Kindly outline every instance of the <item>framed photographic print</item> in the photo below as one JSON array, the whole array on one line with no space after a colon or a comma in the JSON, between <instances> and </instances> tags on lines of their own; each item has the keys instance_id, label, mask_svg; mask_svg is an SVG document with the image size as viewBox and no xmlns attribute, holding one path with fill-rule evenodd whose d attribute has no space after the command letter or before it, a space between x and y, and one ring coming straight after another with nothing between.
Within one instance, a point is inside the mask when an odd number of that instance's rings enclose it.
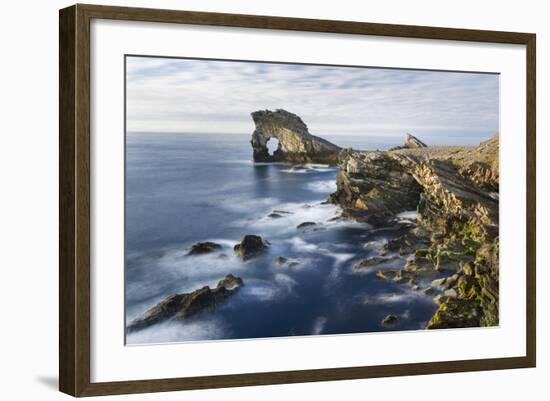
<instances>
[{"instance_id":1,"label":"framed photographic print","mask_svg":"<svg viewBox=\"0 0 550 401\"><path fill-rule=\"evenodd\" d=\"M85 396L532 367L536 361L535 268L535 34L258 16L82 5L60 10L60 391L76 396Z\"/></svg>"}]
</instances>

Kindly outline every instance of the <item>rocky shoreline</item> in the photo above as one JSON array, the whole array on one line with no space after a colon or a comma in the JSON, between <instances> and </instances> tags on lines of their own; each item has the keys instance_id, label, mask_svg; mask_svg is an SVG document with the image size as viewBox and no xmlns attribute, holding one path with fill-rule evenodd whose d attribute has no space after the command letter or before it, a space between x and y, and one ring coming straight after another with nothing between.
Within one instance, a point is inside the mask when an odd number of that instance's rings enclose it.
<instances>
[{"instance_id":1,"label":"rocky shoreline","mask_svg":"<svg viewBox=\"0 0 550 401\"><path fill-rule=\"evenodd\" d=\"M430 147L408 133L404 145L385 151L361 151L345 149L310 134L304 122L297 116L284 110L252 112L256 127L251 140L254 160L258 162L323 163L337 165L336 191L329 195L327 202L341 207L341 218L367 223L372 228L396 227L400 235L387 241L377 249L377 255L363 259L350 267L353 274L373 273L380 280L391 281L432 297L437 309L427 324L428 329L493 326L499 323L499 224L498 217L499 167L498 163L499 141L498 134L476 147ZM126 326L128 334L169 319L186 320L215 309L236 293L245 284L240 277L228 274L213 288L206 286L189 293L169 295ZM257 235L245 235L232 249L242 263L267 253L271 243ZM207 241L193 244L185 256L192 258L219 252L218 258L227 257L219 243ZM280 255L272 261L278 267L292 267L299 265L299 261ZM318 230L317 223L305 220L295 228L302 233ZM390 314L381 321L381 326L396 326L399 321L399 316ZM267 141L273 137L279 139L279 147L271 156L267 150ZM268 217L272 219L281 218L289 212L274 209ZM416 221L403 219L403 214L416 210ZM387 263L392 263L392 269L382 268Z\"/></svg>"},{"instance_id":2,"label":"rocky shoreline","mask_svg":"<svg viewBox=\"0 0 550 401\"><path fill-rule=\"evenodd\" d=\"M343 216L379 227L395 224L399 214L413 209L417 210L417 226L405 228L402 236L385 244L380 251L381 257L364 260L354 269L373 268L393 254L407 259L402 269L376 272L379 278L409 285L427 294L433 294L438 308L427 325L428 329L442 328L492 326L498 325L498 258L499 248L498 225L498 187L499 183L498 160L498 133L475 148L459 147L431 148L423 146L408 146L409 142L421 142L409 136L404 146L387 151L356 151L349 149L342 150L339 157L339 170L337 178L337 191L329 196L328 201L341 207Z\"/></svg>"}]
</instances>

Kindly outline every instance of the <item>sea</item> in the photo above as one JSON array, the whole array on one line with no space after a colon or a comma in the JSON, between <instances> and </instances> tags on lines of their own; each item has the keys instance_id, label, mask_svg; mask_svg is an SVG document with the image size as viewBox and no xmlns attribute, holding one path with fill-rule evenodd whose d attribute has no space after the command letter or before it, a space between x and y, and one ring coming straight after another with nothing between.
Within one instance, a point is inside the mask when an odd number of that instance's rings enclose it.
<instances>
[{"instance_id":1,"label":"sea","mask_svg":"<svg viewBox=\"0 0 550 401\"><path fill-rule=\"evenodd\" d=\"M405 260L395 260L360 273L354 271L353 266L364 258L375 256L386 241L400 234L395 227L374 229L366 224L338 219L341 209L324 201L336 188L337 167L318 164L293 165L281 163L253 163L249 135L226 134L128 133L126 137L125 258L125 307L127 324L157 303L172 294L191 292L204 286L214 287L227 273L242 277L245 286L214 310L184 321L168 320L126 335L126 344L142 344L316 335L352 334L393 330L422 330L436 309L432 297L407 285L382 280L375 275L378 269L399 269ZM323 136L340 146L358 149L384 149L401 144L402 138L351 136ZM234 254L233 247L246 234L258 235L271 243L265 255L244 262ZM186 256L192 244L211 240L222 245L222 249L212 254ZM398 316L397 324L387 327L381 321L390 314ZM297 263L293 266L275 264L277 255ZM410 211L402 216L414 225L416 218L415 211ZM296 228L303 222L314 222L316 226L305 229ZM274 211L282 212L279 218L268 217Z\"/></svg>"}]
</instances>

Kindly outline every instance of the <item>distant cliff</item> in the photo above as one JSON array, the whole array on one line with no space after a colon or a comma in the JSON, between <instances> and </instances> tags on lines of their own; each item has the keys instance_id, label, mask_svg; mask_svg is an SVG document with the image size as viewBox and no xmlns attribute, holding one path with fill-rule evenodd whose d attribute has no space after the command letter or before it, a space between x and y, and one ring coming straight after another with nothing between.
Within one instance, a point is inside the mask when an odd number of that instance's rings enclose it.
<instances>
[{"instance_id":1,"label":"distant cliff","mask_svg":"<svg viewBox=\"0 0 550 401\"><path fill-rule=\"evenodd\" d=\"M286 161L300 163L314 162L318 163L337 164L340 147L309 133L307 126L300 117L282 109L274 111L266 110L256 111L251 114L256 127L251 139L254 162L267 162ZM279 142L278 147L271 156L268 151L267 142L272 138L276 138Z\"/></svg>"}]
</instances>

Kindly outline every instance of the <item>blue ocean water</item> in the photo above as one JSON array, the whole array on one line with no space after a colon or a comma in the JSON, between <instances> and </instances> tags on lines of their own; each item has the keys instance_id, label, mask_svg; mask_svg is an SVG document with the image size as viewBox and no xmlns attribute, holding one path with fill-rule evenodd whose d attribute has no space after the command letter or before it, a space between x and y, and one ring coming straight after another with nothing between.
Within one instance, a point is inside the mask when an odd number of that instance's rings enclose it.
<instances>
[{"instance_id":1,"label":"blue ocean water","mask_svg":"<svg viewBox=\"0 0 550 401\"><path fill-rule=\"evenodd\" d=\"M167 321L128 335L127 344L157 343L196 340L235 339L320 334L332 334L421 329L433 314L435 306L431 298L405 285L384 281L375 276L376 269L398 269L404 261L394 261L362 274L351 271L352 266L363 258L374 256L386 240L400 234L393 228L374 230L363 224L335 219L340 213L339 207L323 203L335 187L336 168L323 165L256 164L252 162L249 135L139 133L127 135L126 158L126 319L128 323L168 295L192 291L206 285L213 286L228 273L242 277L246 286L215 311L184 322ZM264 256L244 262L235 256L232 247L246 234L260 235L272 244ZM362 149L383 149L400 144L403 140L397 137L394 142L381 138L324 136L341 146ZM196 256L185 256L191 245L200 241L212 241L222 244L223 249L218 253ZM391 327L382 326L381 320L390 313L399 316L399 323ZM299 263L293 267L275 265L277 255ZM318 223L320 230L301 230L296 227L306 221ZM267 217L274 210L285 211L280 219Z\"/></svg>"}]
</instances>

